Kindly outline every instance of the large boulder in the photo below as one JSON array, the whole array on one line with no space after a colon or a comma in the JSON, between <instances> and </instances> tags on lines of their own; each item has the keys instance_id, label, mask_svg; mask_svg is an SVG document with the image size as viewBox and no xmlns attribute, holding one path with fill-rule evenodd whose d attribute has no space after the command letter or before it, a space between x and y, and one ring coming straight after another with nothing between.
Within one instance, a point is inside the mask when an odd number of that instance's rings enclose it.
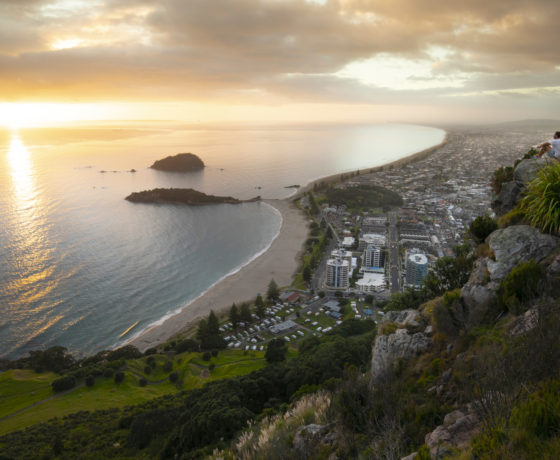
<instances>
[{"instance_id":1,"label":"large boulder","mask_svg":"<svg viewBox=\"0 0 560 460\"><path fill-rule=\"evenodd\" d=\"M489 308L495 303L496 299L495 291L499 284L491 281L487 265L489 260L488 258L481 258L476 260L468 282L463 287L461 291L461 297L468 313L468 323L471 325L477 324L484 319Z\"/></svg>"},{"instance_id":2,"label":"large boulder","mask_svg":"<svg viewBox=\"0 0 560 460\"><path fill-rule=\"evenodd\" d=\"M531 261L540 262L550 254L560 243L560 239L556 237L539 232L537 229L527 225L517 225L497 230L490 235L487 240L490 248L494 255L494 260L488 259L486 265L491 282L492 281L500 282L515 266Z\"/></svg>"},{"instance_id":3,"label":"large boulder","mask_svg":"<svg viewBox=\"0 0 560 460\"><path fill-rule=\"evenodd\" d=\"M399 327L405 327L407 326L416 327L420 325L419 321L421 317L420 311L412 309L406 309L408 310L396 311L390 311L386 313L383 317L380 322L381 324L388 323L395 323Z\"/></svg>"},{"instance_id":4,"label":"large boulder","mask_svg":"<svg viewBox=\"0 0 560 460\"><path fill-rule=\"evenodd\" d=\"M516 167L513 174L515 182L523 188L526 187L528 183L535 179L539 170L548 164L547 160L543 158L529 158L521 161Z\"/></svg>"},{"instance_id":5,"label":"large boulder","mask_svg":"<svg viewBox=\"0 0 560 460\"><path fill-rule=\"evenodd\" d=\"M503 215L507 213L513 209L516 205L519 199L523 187L514 181L503 183L500 192L492 202L492 207L497 215Z\"/></svg>"},{"instance_id":6,"label":"large boulder","mask_svg":"<svg viewBox=\"0 0 560 460\"><path fill-rule=\"evenodd\" d=\"M405 329L397 329L395 333L388 335L381 335L377 337L374 343L372 353L372 368L371 372L372 378L372 383L374 386L383 382L386 378L390 378L396 368L401 361L409 359L427 350L432 345L432 339L424 333L420 332L411 334Z\"/></svg>"},{"instance_id":7,"label":"large boulder","mask_svg":"<svg viewBox=\"0 0 560 460\"><path fill-rule=\"evenodd\" d=\"M446 415L442 425L438 426L433 432L427 434L425 438L425 443L429 450L432 458L436 460L441 459L451 454L454 449L461 449L466 447L470 442L475 434L479 432L480 419L470 404L466 410L456 410Z\"/></svg>"}]
</instances>

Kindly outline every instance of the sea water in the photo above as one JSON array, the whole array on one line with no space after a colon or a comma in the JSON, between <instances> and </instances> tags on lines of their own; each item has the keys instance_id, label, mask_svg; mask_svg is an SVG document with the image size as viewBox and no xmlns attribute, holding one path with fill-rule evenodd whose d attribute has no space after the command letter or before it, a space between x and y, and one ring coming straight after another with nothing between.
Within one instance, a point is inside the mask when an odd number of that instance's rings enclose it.
<instances>
[{"instance_id":1,"label":"sea water","mask_svg":"<svg viewBox=\"0 0 560 460\"><path fill-rule=\"evenodd\" d=\"M382 124L378 125L332 125L293 127L227 127L197 128L177 126L90 128L12 132L0 134L0 356L16 358L33 349L62 345L79 356L118 345L143 329L187 305L221 279L235 271L266 250L280 230L281 217L275 209L263 202L199 207L129 203L123 199L132 192L161 187L185 187L216 195L228 195L244 199L259 195L265 198L284 198L295 192L291 185L304 185L312 180L332 174L382 165L442 142L445 133L439 129L405 125ZM155 160L181 152L195 152L207 165L203 172L171 173L148 169Z\"/></svg>"}]
</instances>

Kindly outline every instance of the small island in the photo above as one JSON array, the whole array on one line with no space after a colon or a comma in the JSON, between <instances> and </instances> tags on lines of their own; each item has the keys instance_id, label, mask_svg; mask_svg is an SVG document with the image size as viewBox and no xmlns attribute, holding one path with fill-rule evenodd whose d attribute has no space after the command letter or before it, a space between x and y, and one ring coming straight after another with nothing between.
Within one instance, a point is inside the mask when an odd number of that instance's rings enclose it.
<instances>
[{"instance_id":1,"label":"small island","mask_svg":"<svg viewBox=\"0 0 560 460\"><path fill-rule=\"evenodd\" d=\"M162 171L173 172L186 172L199 171L205 167L204 163L197 155L190 153L180 153L173 156L169 156L163 159L155 161L153 165L150 168Z\"/></svg>"},{"instance_id":2,"label":"small island","mask_svg":"<svg viewBox=\"0 0 560 460\"><path fill-rule=\"evenodd\" d=\"M171 188L167 189L161 188L138 192L134 192L124 199L134 203L155 203L182 204L194 206L217 204L236 204L259 201L261 199L260 196L247 200L241 200L228 196L218 196L208 195L202 192L197 191L193 189L187 189Z\"/></svg>"}]
</instances>

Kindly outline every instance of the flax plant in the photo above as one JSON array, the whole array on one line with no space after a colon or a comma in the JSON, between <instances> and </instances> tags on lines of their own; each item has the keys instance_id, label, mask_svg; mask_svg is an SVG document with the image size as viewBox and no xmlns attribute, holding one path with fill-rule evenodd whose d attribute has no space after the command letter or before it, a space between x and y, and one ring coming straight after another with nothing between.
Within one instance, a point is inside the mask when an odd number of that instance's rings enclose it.
<instances>
[{"instance_id":1,"label":"flax plant","mask_svg":"<svg viewBox=\"0 0 560 460\"><path fill-rule=\"evenodd\" d=\"M525 213L525 219L533 226L547 233L560 234L560 161L555 161L540 170L534 180L529 183L525 191L525 195L520 203L520 207Z\"/></svg>"}]
</instances>

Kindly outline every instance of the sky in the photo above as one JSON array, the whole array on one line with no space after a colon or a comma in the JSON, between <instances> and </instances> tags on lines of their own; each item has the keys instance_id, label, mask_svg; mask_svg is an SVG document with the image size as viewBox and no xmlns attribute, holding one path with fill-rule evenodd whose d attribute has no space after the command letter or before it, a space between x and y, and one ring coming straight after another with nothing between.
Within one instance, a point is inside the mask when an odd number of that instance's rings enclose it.
<instances>
[{"instance_id":1,"label":"sky","mask_svg":"<svg viewBox=\"0 0 560 460\"><path fill-rule=\"evenodd\" d=\"M320 122L391 121L433 123L456 122L495 122L533 118L559 118L560 96L560 0L101 0L0 0L0 125L42 124L97 119L180 120L190 122L252 121L289 122Z\"/></svg>"}]
</instances>

